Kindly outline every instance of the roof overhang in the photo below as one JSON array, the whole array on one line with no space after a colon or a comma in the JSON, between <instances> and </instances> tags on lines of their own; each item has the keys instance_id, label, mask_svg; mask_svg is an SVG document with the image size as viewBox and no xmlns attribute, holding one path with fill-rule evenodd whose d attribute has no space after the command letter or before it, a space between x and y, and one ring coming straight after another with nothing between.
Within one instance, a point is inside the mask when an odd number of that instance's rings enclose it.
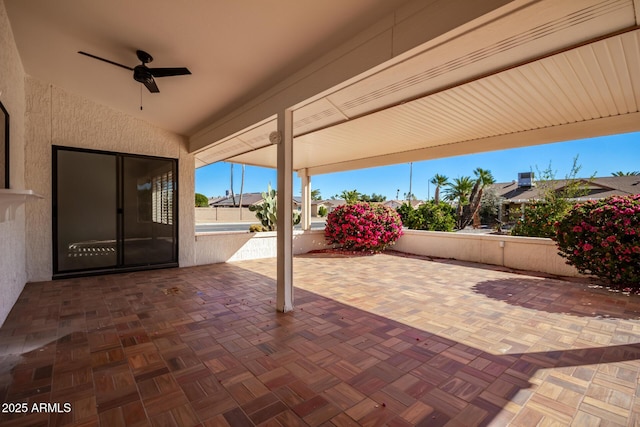
<instances>
[{"instance_id":1,"label":"roof overhang","mask_svg":"<svg viewBox=\"0 0 640 427\"><path fill-rule=\"evenodd\" d=\"M305 170L311 175L575 139L612 134L640 131L640 32L637 13L632 0L589 1L553 0L506 6L504 13L495 12L477 19L465 27L436 38L343 83L291 106L294 112L294 170ZM277 127L274 114L250 126L207 144L195 153L197 167L223 160L266 167L276 167L276 148L269 140L269 134ZM202 146L206 133L194 137Z\"/></svg>"}]
</instances>

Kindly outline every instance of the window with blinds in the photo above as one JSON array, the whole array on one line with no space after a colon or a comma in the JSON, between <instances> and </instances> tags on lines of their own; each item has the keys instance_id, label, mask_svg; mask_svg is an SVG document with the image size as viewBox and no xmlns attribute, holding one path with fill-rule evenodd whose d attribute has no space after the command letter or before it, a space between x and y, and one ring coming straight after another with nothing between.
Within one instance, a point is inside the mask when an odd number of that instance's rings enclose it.
<instances>
[{"instance_id":1,"label":"window with blinds","mask_svg":"<svg viewBox=\"0 0 640 427\"><path fill-rule=\"evenodd\" d=\"M169 225L173 225L173 193L174 189L173 172L169 171L156 176L152 180L152 221L156 223Z\"/></svg>"}]
</instances>

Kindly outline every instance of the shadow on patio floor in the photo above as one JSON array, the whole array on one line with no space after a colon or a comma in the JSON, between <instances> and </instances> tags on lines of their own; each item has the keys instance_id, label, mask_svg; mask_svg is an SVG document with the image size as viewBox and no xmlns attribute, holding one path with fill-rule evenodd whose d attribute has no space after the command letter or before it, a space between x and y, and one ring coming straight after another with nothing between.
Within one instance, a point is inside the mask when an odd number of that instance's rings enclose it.
<instances>
[{"instance_id":1,"label":"shadow on patio floor","mask_svg":"<svg viewBox=\"0 0 640 427\"><path fill-rule=\"evenodd\" d=\"M472 290L477 293L513 305L553 313L558 313L600 319L640 319L640 299L636 296L626 296L620 293L613 293L604 289L597 289L590 285L568 282L559 280L522 277L484 281L473 286Z\"/></svg>"}]
</instances>

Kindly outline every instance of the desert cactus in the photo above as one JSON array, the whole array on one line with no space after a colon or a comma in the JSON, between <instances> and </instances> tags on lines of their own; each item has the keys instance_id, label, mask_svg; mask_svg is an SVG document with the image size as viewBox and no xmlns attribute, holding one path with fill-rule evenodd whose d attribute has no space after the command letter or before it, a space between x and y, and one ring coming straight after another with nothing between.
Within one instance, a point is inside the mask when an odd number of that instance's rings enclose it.
<instances>
[{"instance_id":1,"label":"desert cactus","mask_svg":"<svg viewBox=\"0 0 640 427\"><path fill-rule=\"evenodd\" d=\"M276 230L277 222L277 205L276 190L271 188L270 183L267 192L262 192L263 203L259 205L253 205L249 207L250 211L255 212L256 217L262 224L264 231L272 231ZM302 218L298 212L293 212L292 220L294 225L298 224Z\"/></svg>"},{"instance_id":2,"label":"desert cactus","mask_svg":"<svg viewBox=\"0 0 640 427\"><path fill-rule=\"evenodd\" d=\"M263 203L259 205L253 205L249 207L249 211L255 212L256 217L267 231L272 231L276 229L277 218L276 215L277 209L276 190L271 188L271 185L269 184L267 192L262 192Z\"/></svg>"}]
</instances>

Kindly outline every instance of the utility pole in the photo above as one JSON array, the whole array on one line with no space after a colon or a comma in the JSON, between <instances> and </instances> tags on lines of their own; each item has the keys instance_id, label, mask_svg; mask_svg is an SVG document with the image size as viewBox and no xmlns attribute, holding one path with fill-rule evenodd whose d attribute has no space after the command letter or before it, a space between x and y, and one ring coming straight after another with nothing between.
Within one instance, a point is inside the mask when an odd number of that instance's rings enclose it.
<instances>
[{"instance_id":1,"label":"utility pole","mask_svg":"<svg viewBox=\"0 0 640 427\"><path fill-rule=\"evenodd\" d=\"M409 188L408 199L410 200L412 197L412 166L413 162L410 162L410 177Z\"/></svg>"},{"instance_id":2,"label":"utility pole","mask_svg":"<svg viewBox=\"0 0 640 427\"><path fill-rule=\"evenodd\" d=\"M234 164L232 163L230 163L230 189L233 205L234 208L236 205L235 196L233 188L233 168Z\"/></svg>"},{"instance_id":3,"label":"utility pole","mask_svg":"<svg viewBox=\"0 0 640 427\"><path fill-rule=\"evenodd\" d=\"M242 164L242 172L241 179L240 196L239 202L240 216L240 220L244 219L243 218L242 211L243 194L244 188L245 168L245 164Z\"/></svg>"}]
</instances>

